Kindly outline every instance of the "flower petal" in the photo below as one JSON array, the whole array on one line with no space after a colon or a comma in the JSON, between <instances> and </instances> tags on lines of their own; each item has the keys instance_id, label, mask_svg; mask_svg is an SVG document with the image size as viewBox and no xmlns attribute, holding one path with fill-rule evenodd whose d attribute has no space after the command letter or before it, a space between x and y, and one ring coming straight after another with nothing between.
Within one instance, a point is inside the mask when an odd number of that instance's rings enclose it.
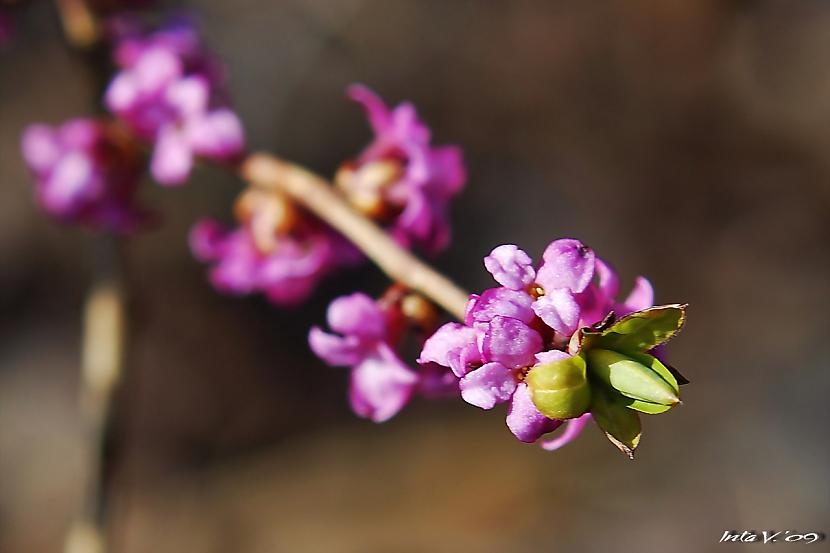
<instances>
[{"instance_id":1,"label":"flower petal","mask_svg":"<svg viewBox=\"0 0 830 553\"><path fill-rule=\"evenodd\" d=\"M549 351L538 352L535 356L537 364L545 364L563 360L572 356L564 351L558 350L547 350Z\"/></svg>"},{"instance_id":2,"label":"flower petal","mask_svg":"<svg viewBox=\"0 0 830 553\"><path fill-rule=\"evenodd\" d=\"M219 259L221 255L227 231L223 225L216 221L211 219L203 219L196 223L191 230L189 236L189 243L191 251L195 257L201 261L213 261Z\"/></svg>"},{"instance_id":3,"label":"flower petal","mask_svg":"<svg viewBox=\"0 0 830 553\"><path fill-rule=\"evenodd\" d=\"M309 333L309 344L313 352L331 366L354 366L361 362L364 356L364 351L360 348L359 341L356 337L350 336L343 337L328 333L317 327L313 327Z\"/></svg>"},{"instance_id":4,"label":"flower petal","mask_svg":"<svg viewBox=\"0 0 830 553\"><path fill-rule=\"evenodd\" d=\"M221 108L208 113L191 119L186 126L187 139L196 154L205 158L217 160L229 160L241 154L245 146L245 141L243 127L238 117L231 109Z\"/></svg>"},{"instance_id":5,"label":"flower petal","mask_svg":"<svg viewBox=\"0 0 830 553\"><path fill-rule=\"evenodd\" d=\"M179 185L184 183L189 175L193 165L193 156L191 148L184 133L172 126L166 126L160 132L151 160L151 173L160 184L167 185Z\"/></svg>"},{"instance_id":6,"label":"flower petal","mask_svg":"<svg viewBox=\"0 0 830 553\"><path fill-rule=\"evenodd\" d=\"M535 364L535 355L543 348L543 341L539 333L520 321L509 317L495 316L490 322L483 339L482 352L484 360L489 362L493 361L498 362L510 368L517 369Z\"/></svg>"},{"instance_id":7,"label":"flower petal","mask_svg":"<svg viewBox=\"0 0 830 553\"><path fill-rule=\"evenodd\" d=\"M364 85L360 84L352 84L347 89L347 96L352 100L361 104L366 111L366 115L375 133L381 134L387 131L391 125L391 115L388 109L380 97L373 91Z\"/></svg>"},{"instance_id":8,"label":"flower petal","mask_svg":"<svg viewBox=\"0 0 830 553\"><path fill-rule=\"evenodd\" d=\"M500 287L485 290L479 297L471 299L465 319L466 325L471 326L475 323L485 323L490 321L494 316L499 315L516 319L529 324L535 317L532 307L533 299L528 293Z\"/></svg>"},{"instance_id":9,"label":"flower petal","mask_svg":"<svg viewBox=\"0 0 830 553\"><path fill-rule=\"evenodd\" d=\"M563 421L551 419L540 413L533 403L527 384L521 382L514 393L507 413L506 422L509 429L520 441L530 443L534 442L545 433L551 432L560 426Z\"/></svg>"},{"instance_id":10,"label":"flower petal","mask_svg":"<svg viewBox=\"0 0 830 553\"><path fill-rule=\"evenodd\" d=\"M418 383L418 375L408 367L384 344L380 344L376 354L365 358L352 370L349 396L351 405L356 414L376 422L383 422L394 416L410 399Z\"/></svg>"},{"instance_id":11,"label":"flower petal","mask_svg":"<svg viewBox=\"0 0 830 553\"><path fill-rule=\"evenodd\" d=\"M553 242L546 248L543 257L543 262L538 272L537 281L547 292L559 288L565 288L575 293L582 292L590 283L593 277L595 266L595 253L576 239L561 239Z\"/></svg>"},{"instance_id":12,"label":"flower petal","mask_svg":"<svg viewBox=\"0 0 830 553\"><path fill-rule=\"evenodd\" d=\"M465 375L460 381L459 385L462 397L466 402L484 409L491 409L498 403L506 402L511 397L517 386L516 380L511 370L499 363L495 362L486 364L479 368Z\"/></svg>"},{"instance_id":13,"label":"flower petal","mask_svg":"<svg viewBox=\"0 0 830 553\"><path fill-rule=\"evenodd\" d=\"M580 317L580 308L572 293L563 287L549 292L535 301L532 306L534 311L547 325L563 335L570 336L575 332L578 326Z\"/></svg>"},{"instance_id":14,"label":"flower petal","mask_svg":"<svg viewBox=\"0 0 830 553\"><path fill-rule=\"evenodd\" d=\"M541 447L549 451L553 451L560 448L575 439L581 433L585 426L591 418L590 412L577 418L566 421L566 425L563 433L555 438L541 442Z\"/></svg>"},{"instance_id":15,"label":"flower petal","mask_svg":"<svg viewBox=\"0 0 830 553\"><path fill-rule=\"evenodd\" d=\"M350 295L340 297L331 302L327 311L327 321L332 330L344 334L351 334L367 340L381 340L386 334L386 321L383 313L374 300L366 294L358 292Z\"/></svg>"},{"instance_id":16,"label":"flower petal","mask_svg":"<svg viewBox=\"0 0 830 553\"><path fill-rule=\"evenodd\" d=\"M447 323L441 327L431 336L425 342L418 361L419 365L433 362L445 367L450 367L456 375L461 376L467 372L466 367L469 361L480 361L476 344L476 333L474 329L457 323Z\"/></svg>"},{"instance_id":17,"label":"flower petal","mask_svg":"<svg viewBox=\"0 0 830 553\"><path fill-rule=\"evenodd\" d=\"M598 289L604 299L608 302L613 302L619 292L619 278L613 268L601 259L597 257L595 261L595 269L599 282Z\"/></svg>"},{"instance_id":18,"label":"flower petal","mask_svg":"<svg viewBox=\"0 0 830 553\"><path fill-rule=\"evenodd\" d=\"M512 290L524 290L534 281L536 274L532 264L532 260L528 254L511 243L496 247L484 260L484 265L498 283Z\"/></svg>"},{"instance_id":19,"label":"flower petal","mask_svg":"<svg viewBox=\"0 0 830 553\"><path fill-rule=\"evenodd\" d=\"M622 304L626 311L622 315L632 312L643 310L654 305L654 292L651 284L645 277L639 276L635 279L635 284L632 290Z\"/></svg>"}]
</instances>

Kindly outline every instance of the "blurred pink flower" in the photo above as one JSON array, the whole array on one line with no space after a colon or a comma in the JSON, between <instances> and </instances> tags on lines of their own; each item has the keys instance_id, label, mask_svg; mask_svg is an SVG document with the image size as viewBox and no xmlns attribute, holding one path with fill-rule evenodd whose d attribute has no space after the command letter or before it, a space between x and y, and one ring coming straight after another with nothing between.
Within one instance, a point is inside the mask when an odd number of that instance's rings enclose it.
<instances>
[{"instance_id":1,"label":"blurred pink flower","mask_svg":"<svg viewBox=\"0 0 830 553\"><path fill-rule=\"evenodd\" d=\"M447 371L433 364L422 367L418 372L405 364L395 350L397 319L401 314L389 306L385 308L361 292L335 299L328 308L327 319L330 328L338 334L328 333L317 327L312 328L309 335L309 342L314 353L330 365L351 367L351 379L349 397L352 408L359 416L378 422L386 421L399 412L416 393L431 397L446 395L457 389L455 381Z\"/></svg>"},{"instance_id":2,"label":"blurred pink flower","mask_svg":"<svg viewBox=\"0 0 830 553\"><path fill-rule=\"evenodd\" d=\"M93 119L73 119L58 127L36 124L29 126L22 137L22 151L24 159L35 177L36 196L43 209L58 220L70 223L81 223L100 228L121 232L133 230L149 214L136 205L135 196L142 170L138 154L127 145L117 142L106 123Z\"/></svg>"},{"instance_id":3,"label":"blurred pink flower","mask_svg":"<svg viewBox=\"0 0 830 553\"><path fill-rule=\"evenodd\" d=\"M153 33L144 35L132 28L120 33L120 41L115 49L115 59L121 70L112 80L105 93L105 104L139 136L155 143L149 170L157 180L164 185L178 185L186 181L197 157L223 162L240 159L245 147L244 132L238 116L227 106L223 75L218 65L203 48L193 27L182 21Z\"/></svg>"},{"instance_id":4,"label":"blurred pink flower","mask_svg":"<svg viewBox=\"0 0 830 553\"><path fill-rule=\"evenodd\" d=\"M336 181L354 206L383 223L400 243L406 247L416 245L431 253L436 253L448 245L450 238L448 211L449 202L460 192L467 177L460 148L453 146L430 146L430 131L418 117L413 104L403 103L392 109L388 108L374 92L362 85L352 85L348 90L349 97L363 106L375 137L355 161L345 164L338 173Z\"/></svg>"}]
</instances>

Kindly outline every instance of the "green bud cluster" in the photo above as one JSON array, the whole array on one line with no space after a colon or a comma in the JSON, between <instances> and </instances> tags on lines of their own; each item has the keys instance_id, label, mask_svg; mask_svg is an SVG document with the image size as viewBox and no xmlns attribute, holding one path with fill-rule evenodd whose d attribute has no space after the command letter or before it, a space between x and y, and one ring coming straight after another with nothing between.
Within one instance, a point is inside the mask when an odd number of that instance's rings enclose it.
<instances>
[{"instance_id":1,"label":"green bud cluster","mask_svg":"<svg viewBox=\"0 0 830 553\"><path fill-rule=\"evenodd\" d=\"M655 414L663 413L680 403L678 382L671 370L656 358L646 352L675 336L685 320L685 305L668 305L656 307L633 313L602 330L581 329L581 347L576 355L558 361L536 365L527 373L526 380L534 403L541 413L552 419L574 419L589 411L606 436L622 451L631 457L640 440L640 422L638 413Z\"/></svg>"}]
</instances>

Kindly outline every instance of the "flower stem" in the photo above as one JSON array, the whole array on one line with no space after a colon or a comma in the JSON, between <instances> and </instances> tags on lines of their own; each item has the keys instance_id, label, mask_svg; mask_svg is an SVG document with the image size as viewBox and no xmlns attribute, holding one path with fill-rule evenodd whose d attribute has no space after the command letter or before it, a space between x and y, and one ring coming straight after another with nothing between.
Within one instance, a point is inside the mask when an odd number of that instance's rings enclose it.
<instances>
[{"instance_id":1,"label":"flower stem","mask_svg":"<svg viewBox=\"0 0 830 553\"><path fill-rule=\"evenodd\" d=\"M126 296L117 241L112 235L102 235L99 240L95 261L95 275L86 298L83 314L83 330L81 356L81 379L80 402L86 436L84 493L77 517L67 537L64 553L102 553L107 551L106 540L108 484L112 476L115 395L124 373L126 324Z\"/></svg>"},{"instance_id":2,"label":"flower stem","mask_svg":"<svg viewBox=\"0 0 830 553\"><path fill-rule=\"evenodd\" d=\"M88 48L94 45L97 41L99 37L98 23L93 12L84 0L56 0L56 5L59 11L61 21L67 41L74 47L82 49Z\"/></svg>"},{"instance_id":3,"label":"flower stem","mask_svg":"<svg viewBox=\"0 0 830 553\"><path fill-rule=\"evenodd\" d=\"M266 153L257 153L252 155L242 164L242 177L256 187L282 192L323 220L346 237L394 281L399 282L429 298L459 320L463 320L469 295L450 280L400 246L383 230L374 223L352 209L324 178L302 167Z\"/></svg>"}]
</instances>

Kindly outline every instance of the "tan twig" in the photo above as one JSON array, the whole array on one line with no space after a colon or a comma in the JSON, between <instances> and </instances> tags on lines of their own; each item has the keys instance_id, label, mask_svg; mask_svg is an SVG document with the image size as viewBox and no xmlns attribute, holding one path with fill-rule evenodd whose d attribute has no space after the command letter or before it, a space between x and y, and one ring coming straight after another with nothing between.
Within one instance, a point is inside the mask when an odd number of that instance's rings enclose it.
<instances>
[{"instance_id":1,"label":"tan twig","mask_svg":"<svg viewBox=\"0 0 830 553\"><path fill-rule=\"evenodd\" d=\"M258 153L249 157L242 165L242 177L255 186L265 189L277 190L287 195L344 235L360 249L394 281L399 282L429 298L458 319L463 320L469 295L450 280L400 246L375 224L353 210L325 179L304 168L266 153Z\"/></svg>"},{"instance_id":2,"label":"tan twig","mask_svg":"<svg viewBox=\"0 0 830 553\"><path fill-rule=\"evenodd\" d=\"M59 11L61 21L67 41L74 47L84 49L91 47L96 43L99 37L99 32L98 23L89 5L83 0L56 0L56 5Z\"/></svg>"}]
</instances>

